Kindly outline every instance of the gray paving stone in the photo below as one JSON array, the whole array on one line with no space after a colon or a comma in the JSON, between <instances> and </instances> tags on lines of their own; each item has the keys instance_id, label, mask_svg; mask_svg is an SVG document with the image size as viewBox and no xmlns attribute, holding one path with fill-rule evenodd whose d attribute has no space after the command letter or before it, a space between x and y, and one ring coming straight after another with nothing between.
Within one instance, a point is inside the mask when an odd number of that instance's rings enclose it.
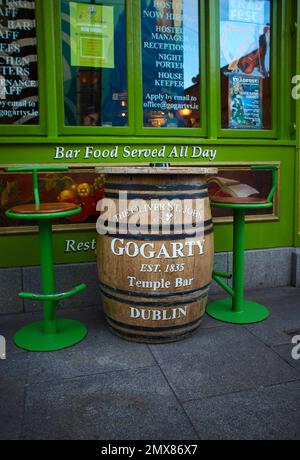
<instances>
[{"instance_id":1,"label":"gray paving stone","mask_svg":"<svg viewBox=\"0 0 300 460\"><path fill-rule=\"evenodd\" d=\"M40 268L36 266L32 267L23 267L23 289L25 292L40 293L41 291ZM24 308L25 312L42 311L42 306L41 302L37 301L29 300L24 300Z\"/></svg>"},{"instance_id":2,"label":"gray paving stone","mask_svg":"<svg viewBox=\"0 0 300 460\"><path fill-rule=\"evenodd\" d=\"M274 289L269 292L262 291L258 291L254 293L248 293L247 297L268 307L270 311L270 317L265 321L251 325L246 326L248 330L257 336L267 344L270 345L277 345L290 343L291 339L290 334L291 331L300 331L300 289L292 288Z\"/></svg>"},{"instance_id":3,"label":"gray paving stone","mask_svg":"<svg viewBox=\"0 0 300 460\"><path fill-rule=\"evenodd\" d=\"M21 315L13 315L13 316L12 320L8 323L4 324L0 321L0 335L1 335L5 338L6 342L6 352L7 356L10 356L10 354L21 352L20 348L16 347L13 341L13 337L14 335L17 331L21 322L16 321L16 316L17 318ZM23 326L23 321L22 324Z\"/></svg>"},{"instance_id":4,"label":"gray paving stone","mask_svg":"<svg viewBox=\"0 0 300 460\"><path fill-rule=\"evenodd\" d=\"M245 285L246 289L254 289L287 286L291 285L292 271L292 256L293 248L288 248L278 248L255 250L249 250L245 251ZM232 273L232 253L229 253L229 272Z\"/></svg>"},{"instance_id":5,"label":"gray paving stone","mask_svg":"<svg viewBox=\"0 0 300 460\"><path fill-rule=\"evenodd\" d=\"M214 259L216 262L214 266L215 269L220 271L227 272L228 268L228 253L216 253L214 257ZM219 293L223 293L224 291L213 279L212 282L210 289L210 295L214 295Z\"/></svg>"},{"instance_id":6,"label":"gray paving stone","mask_svg":"<svg viewBox=\"0 0 300 460\"><path fill-rule=\"evenodd\" d=\"M90 307L77 308L63 309L58 311L58 315L59 317L70 318L77 320L82 321L86 323L89 322L93 327L94 323L98 324L100 322L98 321L103 322L102 317L103 313L101 307L99 306L88 306Z\"/></svg>"},{"instance_id":7,"label":"gray paving stone","mask_svg":"<svg viewBox=\"0 0 300 460\"><path fill-rule=\"evenodd\" d=\"M0 270L0 290L1 294L0 303L0 315L5 314L18 313L23 311L23 301L19 296L18 298L18 294L22 289L22 268L5 268Z\"/></svg>"},{"instance_id":8,"label":"gray paving stone","mask_svg":"<svg viewBox=\"0 0 300 460\"><path fill-rule=\"evenodd\" d=\"M35 353L31 356L29 370L29 382L33 383L35 382L50 381L92 374L152 366L156 364L152 354L147 345L134 343L125 341L115 336L109 331L105 321L103 313L100 311L92 312L91 310L89 316L85 315L83 310L82 315L77 314L75 319L82 320L88 326L88 336L80 343L72 347L52 353ZM66 311L63 316L68 316Z\"/></svg>"},{"instance_id":9,"label":"gray paving stone","mask_svg":"<svg viewBox=\"0 0 300 460\"><path fill-rule=\"evenodd\" d=\"M25 391L25 385L27 381L28 363L28 357L26 353L12 356L8 354L6 360L0 360L0 393L1 397L0 412L1 427L0 432L0 440L14 440L19 438L21 433L23 414Z\"/></svg>"},{"instance_id":10,"label":"gray paving stone","mask_svg":"<svg viewBox=\"0 0 300 460\"><path fill-rule=\"evenodd\" d=\"M16 383L24 385L27 383L28 373L28 352L23 354L16 354L11 356L7 355L7 358L3 360L0 360L0 385L8 385L6 386L12 385Z\"/></svg>"},{"instance_id":11,"label":"gray paving stone","mask_svg":"<svg viewBox=\"0 0 300 460\"><path fill-rule=\"evenodd\" d=\"M300 287L300 248L294 248L292 255L292 285L296 287Z\"/></svg>"},{"instance_id":12,"label":"gray paving stone","mask_svg":"<svg viewBox=\"0 0 300 460\"><path fill-rule=\"evenodd\" d=\"M266 299L275 300L282 297L286 300L285 304L287 305L290 297L298 296L300 299L300 287L298 288L291 286L283 286L281 287L265 288L253 290L246 290L246 296L250 298L257 299Z\"/></svg>"},{"instance_id":13,"label":"gray paving stone","mask_svg":"<svg viewBox=\"0 0 300 460\"><path fill-rule=\"evenodd\" d=\"M300 333L300 288L283 287L276 289L264 289L254 292L247 292L247 297L268 305L272 314L268 320L252 326L233 326L205 317L201 327L194 336L187 340L173 344L148 346L130 343L113 336L107 328L101 307L91 307L62 309L58 315L79 320L88 325L89 335L84 341L72 348L48 354L22 352L7 341L7 360L0 360L0 390L1 394L0 417L1 422L0 439L77 439L150 439L193 439L196 435L192 425L196 427L200 436L205 439L254 437L258 439L299 438L299 385L281 383L300 379L299 368L300 360L294 361L291 357L291 336ZM23 325L42 318L41 312L2 315L0 334L8 338ZM25 390L27 395L25 425L22 431ZM183 401L191 421L187 418L177 399ZM156 366L149 349L153 353L160 367ZM214 294L211 299L218 298L221 294Z\"/></svg>"},{"instance_id":14,"label":"gray paving stone","mask_svg":"<svg viewBox=\"0 0 300 460\"><path fill-rule=\"evenodd\" d=\"M71 264L61 265L57 266L57 286L59 290L72 289L77 284L86 283L87 287L85 291L62 302L62 306L75 307L82 307L100 304L100 291L96 263L90 262L92 263Z\"/></svg>"},{"instance_id":15,"label":"gray paving stone","mask_svg":"<svg viewBox=\"0 0 300 460\"><path fill-rule=\"evenodd\" d=\"M33 312L29 313L14 314L10 315L1 317L0 326L0 334L4 336L6 340L7 355L8 357L12 354L16 353L25 352L25 350L19 348L14 344L13 339L14 336L17 331L24 326L33 322L38 321L42 319L42 314L39 312Z\"/></svg>"},{"instance_id":16,"label":"gray paving stone","mask_svg":"<svg viewBox=\"0 0 300 460\"><path fill-rule=\"evenodd\" d=\"M66 308L83 307L100 304L100 293L97 273L96 264L92 262L91 263L55 265L56 289L57 292L64 292L73 288L77 284L84 283L88 284L86 290L64 301L60 302L60 308ZM41 288L40 281L40 267L23 267L23 276L24 290L30 292L40 292ZM24 304L26 312L35 311L42 311L42 306L41 302L26 300L25 299Z\"/></svg>"},{"instance_id":17,"label":"gray paving stone","mask_svg":"<svg viewBox=\"0 0 300 460\"><path fill-rule=\"evenodd\" d=\"M213 328L229 327L232 325L230 325L214 319L208 315L206 314L205 314L202 320L202 322L199 329L197 333L200 333L202 329Z\"/></svg>"},{"instance_id":18,"label":"gray paving stone","mask_svg":"<svg viewBox=\"0 0 300 460\"><path fill-rule=\"evenodd\" d=\"M26 404L23 437L27 439L66 439L129 440L148 439L159 440L172 439L176 440L195 439L196 435L192 426L173 394L160 371L156 366L151 368L104 374L65 381L48 386L43 384L31 385L28 390Z\"/></svg>"},{"instance_id":19,"label":"gray paving stone","mask_svg":"<svg viewBox=\"0 0 300 460\"><path fill-rule=\"evenodd\" d=\"M83 322L87 326L88 330L88 334L82 343L86 347L100 349L108 344L112 342L120 344L121 346L129 343L113 335L110 331L107 325L103 311L100 307L92 307L88 308L77 309L67 310L63 310L59 313L61 317L71 318Z\"/></svg>"},{"instance_id":20,"label":"gray paving stone","mask_svg":"<svg viewBox=\"0 0 300 460\"><path fill-rule=\"evenodd\" d=\"M273 349L286 361L292 366L300 372L300 351L299 344L296 351L296 348L294 352L298 359L295 359L292 354L292 352L293 348L294 350L295 344L290 344L275 346ZM300 337L300 330L298 335L300 339ZM299 341L298 343L300 343L300 340Z\"/></svg>"},{"instance_id":21,"label":"gray paving stone","mask_svg":"<svg viewBox=\"0 0 300 460\"><path fill-rule=\"evenodd\" d=\"M205 400L190 402L183 404L201 439L214 440L224 439L231 440L280 440L300 440L300 381L289 383L263 388L256 391L248 391L216 397Z\"/></svg>"},{"instance_id":22,"label":"gray paving stone","mask_svg":"<svg viewBox=\"0 0 300 460\"><path fill-rule=\"evenodd\" d=\"M194 336L187 340L173 344L151 346L152 351L166 377L180 400L185 401L248 389L256 388L262 385L267 385L299 379L299 374L285 362L273 351L252 335L243 327L230 327L226 328L212 328L199 330Z\"/></svg>"},{"instance_id":23,"label":"gray paving stone","mask_svg":"<svg viewBox=\"0 0 300 460\"><path fill-rule=\"evenodd\" d=\"M0 384L1 399L0 412L1 425L0 434L0 440L16 440L20 438L21 434L25 393L25 387L15 382L10 385L6 385L4 386Z\"/></svg>"}]
</instances>

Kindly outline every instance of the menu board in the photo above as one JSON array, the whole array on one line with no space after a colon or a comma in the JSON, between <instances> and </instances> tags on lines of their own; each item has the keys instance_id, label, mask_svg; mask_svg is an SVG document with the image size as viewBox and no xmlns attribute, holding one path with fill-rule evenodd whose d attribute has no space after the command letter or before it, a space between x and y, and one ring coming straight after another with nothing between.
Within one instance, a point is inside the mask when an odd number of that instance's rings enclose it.
<instances>
[{"instance_id":1,"label":"menu board","mask_svg":"<svg viewBox=\"0 0 300 460\"><path fill-rule=\"evenodd\" d=\"M35 1L19 0L3 0L0 4L0 124L13 125L35 125L39 123L38 77L37 66L37 52L36 33L35 10Z\"/></svg>"},{"instance_id":2,"label":"menu board","mask_svg":"<svg viewBox=\"0 0 300 460\"><path fill-rule=\"evenodd\" d=\"M198 1L194 0L187 2L180 0L165 1L159 0L141 0L141 15L143 79L143 94L144 126L155 127L199 127L200 94L199 83L199 24Z\"/></svg>"},{"instance_id":3,"label":"menu board","mask_svg":"<svg viewBox=\"0 0 300 460\"><path fill-rule=\"evenodd\" d=\"M80 0L76 1L60 0L61 36L63 71L64 101L64 126L123 127L128 126L127 75L127 48L126 7L125 0Z\"/></svg>"},{"instance_id":4,"label":"menu board","mask_svg":"<svg viewBox=\"0 0 300 460\"><path fill-rule=\"evenodd\" d=\"M229 128L252 129L261 129L262 127L261 89L261 78L257 77L243 76L232 75L234 76L229 76L229 109L230 113L229 120Z\"/></svg>"},{"instance_id":5,"label":"menu board","mask_svg":"<svg viewBox=\"0 0 300 460\"><path fill-rule=\"evenodd\" d=\"M114 15L112 6L107 6L91 4L86 4L71 2L70 7L71 43L71 66L98 67L114 68Z\"/></svg>"}]
</instances>

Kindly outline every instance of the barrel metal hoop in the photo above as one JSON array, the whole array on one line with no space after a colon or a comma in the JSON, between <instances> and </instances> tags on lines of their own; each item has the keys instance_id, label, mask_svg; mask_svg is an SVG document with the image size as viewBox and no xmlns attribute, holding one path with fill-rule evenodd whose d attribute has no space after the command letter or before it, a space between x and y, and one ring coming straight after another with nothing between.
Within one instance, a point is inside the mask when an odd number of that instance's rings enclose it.
<instances>
[{"instance_id":1,"label":"barrel metal hoop","mask_svg":"<svg viewBox=\"0 0 300 460\"><path fill-rule=\"evenodd\" d=\"M123 323L112 318L109 315L105 314L106 318L110 321L118 326L128 329L137 330L135 331L155 332L175 330L181 330L179 329L190 327L196 324L200 321L201 321L202 317L195 320L191 322L182 324L181 325L169 326L145 327L136 325L128 324Z\"/></svg>"},{"instance_id":2,"label":"barrel metal hoop","mask_svg":"<svg viewBox=\"0 0 300 460\"><path fill-rule=\"evenodd\" d=\"M161 294L152 293L152 294L148 293L133 291L123 290L116 288L111 287L103 283L99 282L101 291L106 290L119 294L127 296L139 297L143 298L152 299L175 298L180 296L183 294L187 296L198 293L202 292L209 289L211 283L209 283L203 287L188 291L180 292L173 292Z\"/></svg>"},{"instance_id":3,"label":"barrel metal hoop","mask_svg":"<svg viewBox=\"0 0 300 460\"><path fill-rule=\"evenodd\" d=\"M198 190L207 190L207 184L182 185L177 186L171 185L152 185L144 184L146 185L140 184L124 184L110 183L106 183L104 186L105 190L108 189L124 190L147 191L175 191Z\"/></svg>"},{"instance_id":4,"label":"barrel metal hoop","mask_svg":"<svg viewBox=\"0 0 300 460\"><path fill-rule=\"evenodd\" d=\"M154 342L158 343L167 340L174 341L178 341L182 337L188 336L197 330L202 320L202 317L197 320L197 324L192 328L185 331L180 334L162 335L163 334L158 335L134 334L130 334L129 332L125 332L115 327L109 322L109 327L118 335L122 337L138 341L142 340L146 342Z\"/></svg>"},{"instance_id":5,"label":"barrel metal hoop","mask_svg":"<svg viewBox=\"0 0 300 460\"><path fill-rule=\"evenodd\" d=\"M146 193L140 194L128 193L126 198L128 199L126 200L142 199L147 200L154 199L152 200L163 199L175 199L179 200L188 199L208 198L208 193L206 192L202 192L204 193L199 193L181 194L177 195L161 194L144 194ZM105 191L104 196L106 198L113 198L120 199L119 193L109 192Z\"/></svg>"},{"instance_id":6,"label":"barrel metal hoop","mask_svg":"<svg viewBox=\"0 0 300 460\"><path fill-rule=\"evenodd\" d=\"M101 216L98 220L98 224L101 224L108 229L112 226L113 227L115 226L117 230L127 229L128 227L128 223L123 223L119 221L116 222L112 221L106 221L101 219ZM213 221L212 222L212 218L201 223L201 225L195 225L197 226L192 225L184 228L186 231L193 230L198 230L205 227L212 225ZM151 232L152 228L152 227L151 223L147 225L136 225L136 226L139 230ZM181 224L176 225L172 224L171 224L168 227L166 224L168 231L174 231L183 229ZM162 224L159 224L158 229L156 229L160 232L164 230Z\"/></svg>"},{"instance_id":7,"label":"barrel metal hoop","mask_svg":"<svg viewBox=\"0 0 300 460\"><path fill-rule=\"evenodd\" d=\"M100 288L102 294L108 298L109 298L117 302L128 305L133 305L148 308L159 307L163 307L168 308L172 306L178 306L190 304L197 302L204 299L208 297L208 292L204 293L203 293L199 296L192 298L194 299L189 299L185 301L175 302L172 301L167 303L168 302L157 302L153 305L149 305L149 300L148 302L144 302L132 301L129 299L123 299L112 294L107 293L106 291Z\"/></svg>"},{"instance_id":8,"label":"barrel metal hoop","mask_svg":"<svg viewBox=\"0 0 300 460\"><path fill-rule=\"evenodd\" d=\"M168 241L194 238L201 235L197 235L197 231L193 233L189 234L176 234L158 235L154 234L147 235L149 234L141 235L133 235L126 233L106 233L105 236L106 237L130 238L132 240L141 240L139 241L147 240L156 241L154 240L161 241L161 240ZM209 235L213 233L213 226L207 229L204 229L203 234L205 236Z\"/></svg>"}]
</instances>

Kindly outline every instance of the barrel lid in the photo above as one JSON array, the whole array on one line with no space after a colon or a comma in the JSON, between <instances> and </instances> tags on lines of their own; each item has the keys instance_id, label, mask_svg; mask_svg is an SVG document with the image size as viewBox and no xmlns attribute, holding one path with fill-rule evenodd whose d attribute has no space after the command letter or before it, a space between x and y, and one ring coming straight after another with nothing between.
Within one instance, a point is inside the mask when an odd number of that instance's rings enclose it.
<instances>
[{"instance_id":1,"label":"barrel lid","mask_svg":"<svg viewBox=\"0 0 300 460\"><path fill-rule=\"evenodd\" d=\"M197 175L218 174L218 168L202 167L148 167L133 167L127 166L122 167L96 167L95 169L97 173L108 174L160 174L187 175Z\"/></svg>"}]
</instances>

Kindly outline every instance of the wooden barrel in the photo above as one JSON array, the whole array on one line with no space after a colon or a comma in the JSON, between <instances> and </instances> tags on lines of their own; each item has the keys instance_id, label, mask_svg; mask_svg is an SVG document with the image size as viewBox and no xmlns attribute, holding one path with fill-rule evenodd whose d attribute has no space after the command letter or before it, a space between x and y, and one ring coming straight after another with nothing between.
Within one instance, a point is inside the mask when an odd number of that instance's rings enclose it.
<instances>
[{"instance_id":1,"label":"wooden barrel","mask_svg":"<svg viewBox=\"0 0 300 460\"><path fill-rule=\"evenodd\" d=\"M216 174L217 170L210 168L171 168L121 167L117 168L97 168L97 171L107 175L101 213L96 226L99 233L97 244L97 261L102 301L107 321L112 332L125 339L132 341L150 343L160 343L180 340L190 335L199 327L205 308L212 276L213 256L213 226L205 174Z\"/></svg>"}]
</instances>

